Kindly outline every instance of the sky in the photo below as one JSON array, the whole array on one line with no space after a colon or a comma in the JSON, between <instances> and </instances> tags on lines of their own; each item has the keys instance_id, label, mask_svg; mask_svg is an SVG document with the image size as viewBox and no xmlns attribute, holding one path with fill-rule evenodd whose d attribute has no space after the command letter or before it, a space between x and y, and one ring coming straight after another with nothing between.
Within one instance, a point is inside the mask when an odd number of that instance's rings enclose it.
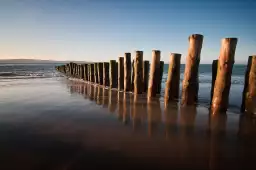
<instances>
[{"instance_id":1,"label":"sky","mask_svg":"<svg viewBox=\"0 0 256 170\"><path fill-rule=\"evenodd\" d=\"M234 37L238 38L238 41L235 58L236 63L246 63L249 55L256 55L256 1L252 0L152 0L0 0L0 59L12 59L16 58L62 60L87 61L106 61L124 56L124 52L131 52L133 57L136 50L142 50L144 53L143 60L151 60L153 49L161 50L161 61L169 62L170 53L181 53L182 57L181 62L185 62L188 49L188 37L192 34L200 34L204 35L204 39L201 56L201 63L210 63L219 56L221 43L222 38Z\"/></svg>"}]
</instances>

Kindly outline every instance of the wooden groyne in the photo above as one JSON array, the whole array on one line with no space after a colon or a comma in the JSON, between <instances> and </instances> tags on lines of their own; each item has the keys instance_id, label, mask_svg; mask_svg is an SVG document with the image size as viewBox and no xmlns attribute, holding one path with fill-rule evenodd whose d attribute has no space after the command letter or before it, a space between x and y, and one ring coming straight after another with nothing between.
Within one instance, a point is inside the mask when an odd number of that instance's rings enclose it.
<instances>
[{"instance_id":1,"label":"wooden groyne","mask_svg":"<svg viewBox=\"0 0 256 170\"><path fill-rule=\"evenodd\" d=\"M180 102L183 107L197 104L198 100L199 78L198 71L200 62L201 52L203 45L203 35L198 34L189 35L189 44L188 53L186 60L184 75L181 92L179 87L180 83L180 68L181 54L175 53L171 53L169 63L167 79L165 83L165 89L162 89L162 84L163 72L168 69L164 67L164 63L161 59L161 50L153 50L151 64L148 60L143 60L143 51L136 51L132 60L132 53L124 53L124 57L119 57L118 60L111 60L108 62L100 62L80 64L73 62L71 62L65 65L57 66L56 69L69 77L82 79L86 82L112 89L137 94L135 95L146 94L148 99L163 96L165 101L169 102L173 100L180 100ZM229 94L231 83L232 70L235 59L235 52L238 39L236 38L225 38L222 40L220 54L219 58L213 61L212 68L212 86L209 92L211 114L225 113L227 111L229 103ZM251 115L255 113L256 99L256 56L250 56L248 62L247 70L245 74L245 82L241 107L241 112L245 112L246 115Z\"/></svg>"}]
</instances>

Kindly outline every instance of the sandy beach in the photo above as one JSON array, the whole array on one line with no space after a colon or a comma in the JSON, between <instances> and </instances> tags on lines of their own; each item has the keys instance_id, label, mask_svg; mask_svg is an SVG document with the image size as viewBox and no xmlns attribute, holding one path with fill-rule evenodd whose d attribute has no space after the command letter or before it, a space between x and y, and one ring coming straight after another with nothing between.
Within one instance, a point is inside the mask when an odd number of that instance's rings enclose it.
<instances>
[{"instance_id":1,"label":"sandy beach","mask_svg":"<svg viewBox=\"0 0 256 170\"><path fill-rule=\"evenodd\" d=\"M9 83L5 86L1 86L0 95L0 151L1 169L79 169L105 167L109 169L131 168L166 169L175 168L182 169L186 168L193 169L223 169L227 168L252 169L256 152L255 144L256 138L255 122L233 113L227 113L227 115L209 115L207 108L199 107L186 107L180 108L177 102L167 104L157 98L147 102L145 96L134 96L130 94L107 89L77 81L73 81L63 78L37 79L32 80L28 79L22 80L16 84Z\"/></svg>"}]
</instances>

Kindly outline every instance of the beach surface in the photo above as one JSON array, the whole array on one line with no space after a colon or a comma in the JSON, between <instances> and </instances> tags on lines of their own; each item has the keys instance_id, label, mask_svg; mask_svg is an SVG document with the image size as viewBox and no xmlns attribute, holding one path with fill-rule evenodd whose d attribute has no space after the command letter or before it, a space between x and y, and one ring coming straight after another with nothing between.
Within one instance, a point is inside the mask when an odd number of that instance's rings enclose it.
<instances>
[{"instance_id":1,"label":"beach surface","mask_svg":"<svg viewBox=\"0 0 256 170\"><path fill-rule=\"evenodd\" d=\"M208 109L203 107L181 107L175 102L167 104L157 98L148 101L144 95L135 96L131 94L111 90L77 81L72 81L64 77L54 77L39 79L23 79L12 81L7 80L1 85L0 96L0 169L63 169L67 170L71 169L102 168L112 169L135 168L160 169L225 169L229 168L240 169L255 169L254 164L256 153L256 121L252 120L230 112L225 115L209 115Z\"/></svg>"}]
</instances>

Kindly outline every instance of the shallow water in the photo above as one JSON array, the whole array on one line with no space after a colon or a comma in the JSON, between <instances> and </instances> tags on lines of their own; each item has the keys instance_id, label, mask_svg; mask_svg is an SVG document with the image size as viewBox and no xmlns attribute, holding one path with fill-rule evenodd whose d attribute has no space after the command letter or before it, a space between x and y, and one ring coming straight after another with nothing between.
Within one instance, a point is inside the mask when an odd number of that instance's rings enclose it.
<instances>
[{"instance_id":1,"label":"shallow water","mask_svg":"<svg viewBox=\"0 0 256 170\"><path fill-rule=\"evenodd\" d=\"M86 84L81 82L71 81L61 77L56 78L34 79L26 79L16 85L6 86L1 86L0 95L0 156L1 160L0 169L80 169L104 167L110 169L131 168L166 169L176 168L181 169L226 169L230 168L241 169L253 169L254 161L256 154L256 121L230 113L226 115L208 115L208 109L201 107L190 107L180 108L177 103L164 104L156 98L147 102L145 96L135 96Z\"/></svg>"},{"instance_id":2,"label":"shallow water","mask_svg":"<svg viewBox=\"0 0 256 170\"><path fill-rule=\"evenodd\" d=\"M21 79L20 83L24 79L37 79L57 77L63 77L63 75L54 69L55 64L0 64L0 87L8 85L11 83L15 83L15 84L19 83L18 79ZM229 100L229 107L228 109L234 113L240 113L240 108L242 101L242 94L244 83L244 77L246 66L244 65L240 65L234 64L233 70ZM210 99L210 93L212 77L212 69L210 64L200 64L199 69L199 86L198 103L200 106L209 107ZM161 95L164 96L164 91L165 83L167 78L168 70L168 64L164 64L164 71L162 81L162 88ZM183 75L185 66L184 64L181 65L180 86L181 86L184 74ZM181 93L181 87L180 89L180 95Z\"/></svg>"}]
</instances>

